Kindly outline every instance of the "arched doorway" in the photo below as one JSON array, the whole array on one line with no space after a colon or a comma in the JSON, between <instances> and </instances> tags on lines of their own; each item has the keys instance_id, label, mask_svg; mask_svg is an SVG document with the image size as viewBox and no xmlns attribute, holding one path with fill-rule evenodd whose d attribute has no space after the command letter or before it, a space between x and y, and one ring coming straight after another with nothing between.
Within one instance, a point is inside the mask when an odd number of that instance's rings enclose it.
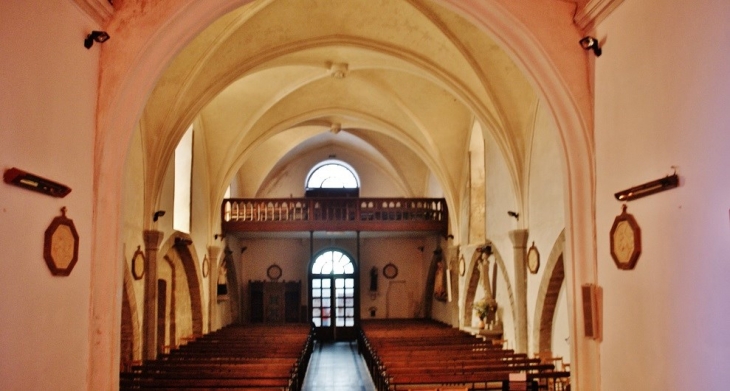
<instances>
[{"instance_id":1,"label":"arched doorway","mask_svg":"<svg viewBox=\"0 0 730 391\"><path fill-rule=\"evenodd\" d=\"M352 258L342 251L337 249L329 249L319 253L312 261L309 270L309 282L310 290L309 298L311 322L317 329L317 335L322 340L351 340L356 338L356 328L359 318L359 313L357 309L359 305L359 280L356 266Z\"/></svg>"}]
</instances>

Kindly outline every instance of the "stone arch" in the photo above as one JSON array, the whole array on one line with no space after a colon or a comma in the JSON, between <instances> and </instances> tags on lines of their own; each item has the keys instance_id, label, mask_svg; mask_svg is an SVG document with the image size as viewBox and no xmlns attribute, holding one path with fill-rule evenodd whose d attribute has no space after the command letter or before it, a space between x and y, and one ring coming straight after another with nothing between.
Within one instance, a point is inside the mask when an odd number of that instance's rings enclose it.
<instances>
[{"instance_id":1,"label":"stone arch","mask_svg":"<svg viewBox=\"0 0 730 391\"><path fill-rule=\"evenodd\" d=\"M178 232L170 236L166 242L161 246L160 251L161 255L167 254L170 250L174 250L181 262L187 281L190 298L193 335L199 336L203 334L204 320L203 316L201 271L199 269L199 260L190 236L183 233ZM158 262L162 261L161 257Z\"/></svg>"},{"instance_id":2,"label":"stone arch","mask_svg":"<svg viewBox=\"0 0 730 391\"><path fill-rule=\"evenodd\" d=\"M435 300L434 293L438 263L442 262L444 269L448 267L448 261L443 249L439 246L433 251L433 255L430 263L425 286L424 315L427 318L432 318L433 300ZM443 282L446 285L446 278L444 273Z\"/></svg>"},{"instance_id":3,"label":"stone arch","mask_svg":"<svg viewBox=\"0 0 730 391\"><path fill-rule=\"evenodd\" d=\"M463 319L462 320L464 326L471 324L473 313L471 309L474 302L480 277L477 263L481 253L477 250L474 252L468 265L465 277L466 286ZM477 249L487 245L492 246L492 252L500 274L506 283L507 292L510 300L509 304L513 314L515 309L514 296L509 277L507 273L504 261L496 247L490 242L477 246ZM515 321L515 335L517 333Z\"/></svg>"},{"instance_id":4,"label":"stone arch","mask_svg":"<svg viewBox=\"0 0 730 391\"><path fill-rule=\"evenodd\" d=\"M236 267L236 263L233 258L231 249L227 245L224 251L224 256L221 262L226 268L226 275L228 287L228 294L230 302L231 318L234 323L242 321L242 314L240 313L241 301L238 275L239 275Z\"/></svg>"},{"instance_id":5,"label":"stone arch","mask_svg":"<svg viewBox=\"0 0 730 391\"><path fill-rule=\"evenodd\" d=\"M91 350L89 360L89 387L96 389L112 389L117 382L114 366L118 339L116 333L108 333L120 325L119 274L121 269L116 262L107 262L109 254L117 253L121 244L121 207L123 170L132 134L146 101L156 82L173 57L202 30L225 13L251 1L245 0L195 0L176 6L158 6L151 12L132 15L115 15L107 28L116 39L102 49L100 64L101 69L94 157L94 203L91 287L90 345L97 347ZM521 20L517 15L530 5L499 1L433 0L463 15L478 28L493 37L504 47L547 103L555 119L563 149L566 205L566 273L572 332L580 329L580 310L574 299L582 283L597 282L594 210L595 196L594 159L592 138L591 93L587 83L588 65L586 53L565 53L565 42L580 38L580 31L571 24L556 25L553 18L544 18L535 10ZM579 389L597 389L600 367L597 342L576 339L573 344L573 383ZM585 373L584 379L577 375Z\"/></svg>"},{"instance_id":6,"label":"stone arch","mask_svg":"<svg viewBox=\"0 0 730 391\"><path fill-rule=\"evenodd\" d=\"M563 255L565 244L565 231L562 231L555 242L545 265L542 280L538 292L533 324L533 352L539 352L547 350L551 350L552 338L553 320L561 288L565 279L564 257Z\"/></svg>"},{"instance_id":7,"label":"stone arch","mask_svg":"<svg viewBox=\"0 0 730 391\"><path fill-rule=\"evenodd\" d=\"M124 369L130 369L133 363L142 359L142 347L141 328L133 280L128 264L124 261L124 277L122 293L121 337L120 350L120 367Z\"/></svg>"}]
</instances>

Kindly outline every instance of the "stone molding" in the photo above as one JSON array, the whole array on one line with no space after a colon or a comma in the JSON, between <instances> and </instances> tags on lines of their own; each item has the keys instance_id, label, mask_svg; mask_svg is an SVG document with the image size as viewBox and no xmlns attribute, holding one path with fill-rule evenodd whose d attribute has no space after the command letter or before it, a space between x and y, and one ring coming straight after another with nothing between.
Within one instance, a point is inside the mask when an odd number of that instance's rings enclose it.
<instances>
[{"instance_id":1,"label":"stone molding","mask_svg":"<svg viewBox=\"0 0 730 391\"><path fill-rule=\"evenodd\" d=\"M592 29L608 17L624 0L592 0L587 3L585 7L579 9L574 17L574 21L579 28L584 31Z\"/></svg>"},{"instance_id":2,"label":"stone molding","mask_svg":"<svg viewBox=\"0 0 730 391\"><path fill-rule=\"evenodd\" d=\"M105 26L112 16L114 11L112 4L107 0L72 0L77 6L100 26Z\"/></svg>"}]
</instances>

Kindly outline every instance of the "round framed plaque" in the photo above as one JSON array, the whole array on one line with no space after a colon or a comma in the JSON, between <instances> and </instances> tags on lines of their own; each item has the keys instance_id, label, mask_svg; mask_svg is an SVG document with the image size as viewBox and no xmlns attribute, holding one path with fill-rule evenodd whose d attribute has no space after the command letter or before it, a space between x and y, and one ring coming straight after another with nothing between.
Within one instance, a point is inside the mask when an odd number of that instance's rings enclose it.
<instances>
[{"instance_id":1,"label":"round framed plaque","mask_svg":"<svg viewBox=\"0 0 730 391\"><path fill-rule=\"evenodd\" d=\"M279 279L282 275L282 271L281 267L276 264L273 264L267 268L267 275L270 279L275 281Z\"/></svg>"},{"instance_id":2,"label":"round framed plaque","mask_svg":"<svg viewBox=\"0 0 730 391\"><path fill-rule=\"evenodd\" d=\"M383 274L386 278L391 279L395 278L398 274L398 270L397 266L392 263L389 263L383 267Z\"/></svg>"}]
</instances>

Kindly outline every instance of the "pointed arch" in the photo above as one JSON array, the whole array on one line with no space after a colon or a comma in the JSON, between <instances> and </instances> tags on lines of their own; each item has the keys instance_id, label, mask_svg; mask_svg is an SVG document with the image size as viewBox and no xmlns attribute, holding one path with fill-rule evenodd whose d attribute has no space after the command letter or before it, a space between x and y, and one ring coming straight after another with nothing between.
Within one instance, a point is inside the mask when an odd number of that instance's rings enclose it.
<instances>
[{"instance_id":1,"label":"pointed arch","mask_svg":"<svg viewBox=\"0 0 730 391\"><path fill-rule=\"evenodd\" d=\"M187 290L189 291L190 299L192 322L192 333L197 336L202 335L204 330L204 318L202 302L202 275L198 265L200 264L195 247L189 235L178 232L170 236L164 244L160 248L160 254L167 254L170 250L174 250L181 263L187 282ZM192 243L188 245L184 243Z\"/></svg>"},{"instance_id":2,"label":"pointed arch","mask_svg":"<svg viewBox=\"0 0 730 391\"><path fill-rule=\"evenodd\" d=\"M128 264L124 261L124 277L122 293L121 337L120 350L120 367L130 369L133 363L142 359L142 345L140 315L137 306L133 280Z\"/></svg>"},{"instance_id":3,"label":"pointed arch","mask_svg":"<svg viewBox=\"0 0 730 391\"><path fill-rule=\"evenodd\" d=\"M481 254L479 251L474 251L467 269L465 280L467 283L465 294L464 312L462 320L464 326L470 325L472 320L473 313L471 309L474 302L480 277L478 269L478 260ZM488 241L477 248L487 245L492 246L492 252L498 269L501 276L506 285L505 287L509 298L509 305L512 313L514 313L515 304L513 291L509 277L507 273L504 261L495 245ZM514 335L518 334L517 333L515 321L515 326ZM504 305L503 303L498 303L500 307Z\"/></svg>"},{"instance_id":4,"label":"pointed arch","mask_svg":"<svg viewBox=\"0 0 730 391\"><path fill-rule=\"evenodd\" d=\"M88 378L89 387L95 389L113 389L118 380L117 368L118 328L121 313L119 263L109 261L108 254L118 253L121 243L121 207L123 170L132 132L154 84L175 55L203 29L225 13L251 1L245 0L195 0L176 6L156 7L155 11L134 16L118 14L109 22L109 29L116 38L102 50L97 122L94 156L94 202L91 283L90 346ZM580 31L571 24L556 26L553 18L545 18L535 10L522 20L517 17L521 7L533 7L522 2L461 0L435 0L463 15L481 30L489 34L505 47L548 103L555 118L563 148L566 207L566 272L568 300L572 331L580 330L580 309L574 298L582 283L597 282L595 230L595 196L594 159L592 138L591 95L587 81L588 64L584 53L564 53L564 43L579 38ZM573 345L573 382L579 389L597 389L600 366L597 342L577 339ZM539 34L550 26L554 34Z\"/></svg>"},{"instance_id":5,"label":"pointed arch","mask_svg":"<svg viewBox=\"0 0 730 391\"><path fill-rule=\"evenodd\" d=\"M563 230L558 237L555 242L545 265L542 280L538 292L537 300L533 317L533 351L536 352L551 350L552 340L553 322L560 291L562 289L565 278L564 257L563 255L565 243L565 231Z\"/></svg>"}]
</instances>

